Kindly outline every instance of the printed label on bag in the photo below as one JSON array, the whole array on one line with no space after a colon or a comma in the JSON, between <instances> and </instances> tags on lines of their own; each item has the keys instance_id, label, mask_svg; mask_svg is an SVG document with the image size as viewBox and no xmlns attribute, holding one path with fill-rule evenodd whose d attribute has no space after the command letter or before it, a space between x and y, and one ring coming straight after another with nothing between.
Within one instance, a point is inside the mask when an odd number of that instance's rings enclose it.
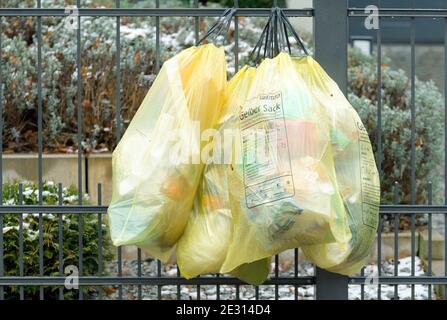
<instances>
[{"instance_id":1,"label":"printed label on bag","mask_svg":"<svg viewBox=\"0 0 447 320\"><path fill-rule=\"evenodd\" d=\"M358 120L357 125L359 136L359 145L360 167L362 205L363 219L363 224L371 227L376 228L378 221L378 212L380 205L380 187L375 184L375 180L378 179L376 166L373 156L372 158L373 150L367 132L363 124Z\"/></svg>"},{"instance_id":2,"label":"printed label on bag","mask_svg":"<svg viewBox=\"0 0 447 320\"><path fill-rule=\"evenodd\" d=\"M256 99L249 100L239 115L242 146L243 162L243 170L246 204L248 208L253 208L257 206L294 196L294 187L292 175L285 120L281 93L259 95Z\"/></svg>"}]
</instances>

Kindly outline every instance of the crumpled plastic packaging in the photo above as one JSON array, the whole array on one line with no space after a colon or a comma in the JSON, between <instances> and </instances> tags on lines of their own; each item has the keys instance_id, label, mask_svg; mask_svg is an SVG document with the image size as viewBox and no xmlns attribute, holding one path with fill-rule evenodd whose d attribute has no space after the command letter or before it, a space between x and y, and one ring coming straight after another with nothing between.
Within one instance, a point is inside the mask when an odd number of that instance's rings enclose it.
<instances>
[{"instance_id":1,"label":"crumpled plastic packaging","mask_svg":"<svg viewBox=\"0 0 447 320\"><path fill-rule=\"evenodd\" d=\"M215 126L222 109L227 85L225 56L223 47L217 47L211 44L188 48L164 63L157 77L114 152L112 160L113 174L113 189L112 198L108 211L112 238L114 245L136 245L152 256L166 262L173 253L174 246L184 231L202 173L205 165L199 160L203 144L200 139L202 132Z\"/></svg>"}]
</instances>

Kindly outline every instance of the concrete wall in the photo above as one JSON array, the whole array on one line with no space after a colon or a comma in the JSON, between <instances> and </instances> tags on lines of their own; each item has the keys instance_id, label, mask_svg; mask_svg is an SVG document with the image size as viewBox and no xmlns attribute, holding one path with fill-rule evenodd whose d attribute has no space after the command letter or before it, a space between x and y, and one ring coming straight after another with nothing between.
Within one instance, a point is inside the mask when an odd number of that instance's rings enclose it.
<instances>
[{"instance_id":1,"label":"concrete wall","mask_svg":"<svg viewBox=\"0 0 447 320\"><path fill-rule=\"evenodd\" d=\"M111 154L88 155L88 162L83 156L82 161L82 184L84 193L88 192L92 204L97 204L97 184L102 182L102 196L103 204L108 204L111 197L111 179L112 175L111 160ZM65 186L78 186L78 168L77 155L61 154L44 154L42 163L43 171L43 181L52 181L56 183L61 183ZM3 154L3 169L2 173L4 182L15 180L25 180L38 182L38 159L37 154ZM88 166L88 176L86 172L86 163Z\"/></svg>"},{"instance_id":2,"label":"concrete wall","mask_svg":"<svg viewBox=\"0 0 447 320\"><path fill-rule=\"evenodd\" d=\"M97 187L98 183L102 183L102 204L109 204L111 198L112 190L112 161L111 154L98 154L96 155L90 155L88 158L88 186L89 194L92 200L97 200Z\"/></svg>"}]
</instances>

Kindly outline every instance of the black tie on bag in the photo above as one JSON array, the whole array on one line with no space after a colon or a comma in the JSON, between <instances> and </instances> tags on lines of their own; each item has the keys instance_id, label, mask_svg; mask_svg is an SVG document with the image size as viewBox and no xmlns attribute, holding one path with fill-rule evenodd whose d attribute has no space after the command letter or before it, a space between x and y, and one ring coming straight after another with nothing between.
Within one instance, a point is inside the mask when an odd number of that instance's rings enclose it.
<instances>
[{"instance_id":1,"label":"black tie on bag","mask_svg":"<svg viewBox=\"0 0 447 320\"><path fill-rule=\"evenodd\" d=\"M200 40L197 44L202 44L206 40L210 40L212 37L212 42L216 42L219 36L224 35L222 34L227 34L231 24L233 18L237 12L237 8L227 8L223 13ZM224 44L226 41L228 37L224 37Z\"/></svg>"},{"instance_id":2,"label":"black tie on bag","mask_svg":"<svg viewBox=\"0 0 447 320\"><path fill-rule=\"evenodd\" d=\"M267 23L263 30L257 43L250 54L249 59L256 67L263 59L269 58L273 58L283 51L286 51L290 54L292 54L292 47L289 38L289 32L296 42L300 50L307 56L308 52L299 36L293 27L282 9L278 7L273 7Z\"/></svg>"}]
</instances>

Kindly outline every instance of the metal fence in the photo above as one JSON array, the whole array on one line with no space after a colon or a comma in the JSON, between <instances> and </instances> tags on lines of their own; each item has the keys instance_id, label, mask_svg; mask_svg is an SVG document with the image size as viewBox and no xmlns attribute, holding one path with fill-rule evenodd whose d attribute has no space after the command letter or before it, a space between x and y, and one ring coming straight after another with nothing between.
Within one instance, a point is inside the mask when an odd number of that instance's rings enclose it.
<instances>
[{"instance_id":1,"label":"metal fence","mask_svg":"<svg viewBox=\"0 0 447 320\"><path fill-rule=\"evenodd\" d=\"M8 298L4 289L8 287L20 287L20 299L24 299L23 286L38 287L40 299L45 299L44 287L59 287L59 298L64 299L64 283L66 279L63 268L63 255L59 253L59 274L50 276L44 274L43 225L43 216L50 214L58 216L59 229L58 242L61 247L64 236L61 226L63 214L78 214L79 274L83 275L83 216L96 214L98 221L98 271L96 275L79 276L80 286L118 286L118 298L123 298L123 286L133 285L138 287L138 298L142 298L142 286L153 286L157 288L157 298L162 298L162 286L177 286L177 297L181 298L181 286L196 286L199 299L201 286L209 285L216 286L216 298L220 299L220 287L224 285L235 287L235 298L240 298L239 287L244 284L236 278L223 276L203 277L187 280L178 276L167 276L163 274L161 262L157 261L157 276L142 276L142 252L137 250L138 276L123 276L122 248L117 249L117 276L104 275L102 268L102 223L108 208L101 203L101 185L98 185L97 205L83 205L82 150L78 147L78 205L43 205L43 184L42 93L42 18L49 16L67 17L70 13L63 8L43 8L39 0L36 8L0 8L0 19L23 16L35 16L37 27L37 70L38 112L37 117L38 139L38 205L14 205L0 204L0 230L3 229L4 214L18 214L21 218L18 261L21 271L15 276L5 276L3 232L0 232L0 300ZM429 204L416 204L416 155L415 126L416 122L415 101L415 34L414 21L420 17L430 17L443 19L447 30L447 9L379 9L380 20L392 18L398 20L402 18L411 20L411 139L412 143L411 156L411 205L399 205L397 197L394 205L382 205L379 210L381 215L377 245L377 264L382 267L382 225L383 215L394 215L396 224L401 216L411 216L411 274L404 276L398 274L398 235L395 227L394 248L394 274L390 276L382 275L379 267L377 298L381 298L381 285L395 285L395 299L399 298L397 285L411 285L413 299L415 285L447 285L447 245L444 249L444 275L433 276L431 268L432 242L432 214L443 215L445 220L444 225L447 232L447 202L443 205L431 205L431 191L429 191ZM313 9L286 9L285 13L291 17L313 17L314 25L315 56L346 93L347 84L347 61L348 21L353 17L363 17L367 15L363 8L348 8L346 0L315 0ZM156 31L156 70L160 69L160 17L194 17L196 40L199 40L199 17L218 17L224 9L198 8L198 1L195 1L195 8L166 9L159 6L159 1L155 0L156 8L144 9L120 9L120 0L116 0L116 8L103 9L81 8L81 1L77 0L77 22L79 26L76 32L76 60L77 70L81 70L81 16L116 17L116 87L120 88L120 18L131 16L155 17ZM315 286L315 299L347 299L349 285L360 286L363 299L366 277L364 271L359 276L349 277L337 275L317 268L313 276L301 276L298 271L298 250L294 250L294 275L286 277L280 276L278 265L279 257L275 257L274 275L264 284L275 287L274 298L279 299L278 287L286 285L294 287L296 300L298 286ZM39 214L39 247L36 252L39 257L39 276L24 275L23 228L23 217L25 213ZM415 217L418 213L428 215L429 252L427 276L415 276L416 238ZM380 27L377 31L378 73L377 162L380 170L383 158L381 104L381 32ZM235 17L235 64L238 69L239 17L250 16L262 17L270 15L270 9L239 8ZM82 106L81 73L77 72L77 139L80 146L82 139ZM117 132L116 141L120 140L120 90L116 90ZM447 67L447 31L445 33L445 63ZM2 54L2 30L0 30L0 58ZM262 298L256 286L254 298ZM3 154L3 142L0 134L0 153ZM3 113L3 100L0 98L0 113ZM444 168L447 168L447 148L444 144L446 154ZM79 290L79 300L84 298L83 290ZM2 84L2 66L0 62L0 81ZM3 116L0 122L0 130L3 130ZM0 156L0 172L4 168ZM0 198L2 198L2 187L0 187ZM444 125L447 134L447 121ZM239 1L234 0L236 8ZM63 188L59 185L60 195ZM445 104L447 112L447 94ZM433 298L430 289L429 298ZM23 192L20 188L20 198Z\"/></svg>"}]
</instances>

